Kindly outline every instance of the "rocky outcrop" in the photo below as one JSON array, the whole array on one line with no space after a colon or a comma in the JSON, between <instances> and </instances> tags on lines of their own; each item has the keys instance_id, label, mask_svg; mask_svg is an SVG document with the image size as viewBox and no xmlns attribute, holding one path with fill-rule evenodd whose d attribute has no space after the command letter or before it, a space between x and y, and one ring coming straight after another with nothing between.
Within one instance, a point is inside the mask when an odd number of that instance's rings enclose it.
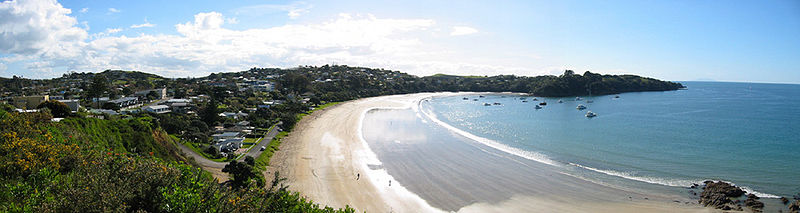
<instances>
[{"instance_id":1,"label":"rocky outcrop","mask_svg":"<svg viewBox=\"0 0 800 213\"><path fill-rule=\"evenodd\" d=\"M800 200L796 200L791 205L790 204L788 208L790 212L791 213L800 213Z\"/></svg>"},{"instance_id":2,"label":"rocky outcrop","mask_svg":"<svg viewBox=\"0 0 800 213\"><path fill-rule=\"evenodd\" d=\"M746 207L750 208L753 212L762 212L762 210L764 207L764 206L763 202L758 201L759 197L753 194L749 194L747 197L747 198L744 203Z\"/></svg>"},{"instance_id":3,"label":"rocky outcrop","mask_svg":"<svg viewBox=\"0 0 800 213\"><path fill-rule=\"evenodd\" d=\"M706 181L704 186L703 191L700 195L699 203L705 206L709 206L717 209L728 210L736 209L740 209L741 207L736 205L736 203L730 198L737 198L742 196L745 192L741 188L737 187L725 182L720 181L716 182L712 181Z\"/></svg>"}]
</instances>

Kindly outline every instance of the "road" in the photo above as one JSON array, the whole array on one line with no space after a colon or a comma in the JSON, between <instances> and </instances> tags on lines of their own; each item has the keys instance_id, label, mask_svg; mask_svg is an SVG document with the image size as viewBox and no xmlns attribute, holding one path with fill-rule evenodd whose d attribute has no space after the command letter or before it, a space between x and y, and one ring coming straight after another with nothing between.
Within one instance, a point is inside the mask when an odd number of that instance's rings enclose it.
<instances>
[{"instance_id":1,"label":"road","mask_svg":"<svg viewBox=\"0 0 800 213\"><path fill-rule=\"evenodd\" d=\"M180 150L188 156L193 158L200 166L204 167L220 169L224 168L227 162L217 162L210 160L195 152L190 148L181 143L177 143ZM250 157L257 158L263 151L259 148L262 146L267 146L274 136L275 137L279 132L280 128L276 127L272 128L260 142L252 147L245 155ZM240 160L244 160L243 156Z\"/></svg>"}]
</instances>

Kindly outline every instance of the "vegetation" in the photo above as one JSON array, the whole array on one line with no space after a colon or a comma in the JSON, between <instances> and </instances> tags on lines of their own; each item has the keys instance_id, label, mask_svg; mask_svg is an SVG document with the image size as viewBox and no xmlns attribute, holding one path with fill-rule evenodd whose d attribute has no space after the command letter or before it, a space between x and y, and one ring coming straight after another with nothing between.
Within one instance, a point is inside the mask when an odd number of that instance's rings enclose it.
<instances>
[{"instance_id":1,"label":"vegetation","mask_svg":"<svg viewBox=\"0 0 800 213\"><path fill-rule=\"evenodd\" d=\"M36 107L39 109L48 109L53 116L54 117L60 118L64 118L71 115L71 109L65 104L61 102L54 100L50 100L43 102Z\"/></svg>"},{"instance_id":2,"label":"vegetation","mask_svg":"<svg viewBox=\"0 0 800 213\"><path fill-rule=\"evenodd\" d=\"M156 123L155 119L146 115L129 119L115 120L103 120L91 118L69 118L57 123L50 121L51 116L48 112L34 113L7 112L3 106L0 110L0 177L0 212L132 212L136 211L159 212L354 212L349 208L338 210L327 207L323 208L287 190L286 186L279 184L282 179L277 178L268 187L259 187L257 182L244 181L235 187L217 184L210 174L185 163L185 159L173 152L174 143ZM255 163L238 163L249 167Z\"/></svg>"}]
</instances>

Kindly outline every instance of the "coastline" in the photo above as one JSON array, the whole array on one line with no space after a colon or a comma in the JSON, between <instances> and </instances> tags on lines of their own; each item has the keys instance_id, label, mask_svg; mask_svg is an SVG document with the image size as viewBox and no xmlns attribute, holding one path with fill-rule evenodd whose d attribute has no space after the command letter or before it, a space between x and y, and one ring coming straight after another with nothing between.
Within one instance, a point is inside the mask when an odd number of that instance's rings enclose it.
<instances>
[{"instance_id":1,"label":"coastline","mask_svg":"<svg viewBox=\"0 0 800 213\"><path fill-rule=\"evenodd\" d=\"M272 159L272 164L266 172L268 178L275 172L280 172L281 176L286 178L291 190L296 191L320 204L338 208L348 205L360 212L386 212L390 211L409 212L441 212L443 209L436 208L416 194L408 190L404 185L415 181L397 180L388 173L362 136L362 127L365 114L374 109L411 109L417 107L418 102L429 97L443 95L462 95L468 93L419 93L415 94L374 97L345 102L333 107L313 113L302 120L281 145L280 149ZM611 211L616 212L714 212L714 210L691 204L675 204L668 198L658 199L659 195L643 195L612 188L574 177L562 177L554 178L541 175L541 183L533 189L540 190L536 196L524 195L515 195L500 202L475 202L457 209L460 212L552 211L585 212ZM534 162L540 164L535 169L548 170L543 162ZM639 198L649 197L652 199L627 199L632 194ZM388 180L392 180L392 185L388 186Z\"/></svg>"}]
</instances>

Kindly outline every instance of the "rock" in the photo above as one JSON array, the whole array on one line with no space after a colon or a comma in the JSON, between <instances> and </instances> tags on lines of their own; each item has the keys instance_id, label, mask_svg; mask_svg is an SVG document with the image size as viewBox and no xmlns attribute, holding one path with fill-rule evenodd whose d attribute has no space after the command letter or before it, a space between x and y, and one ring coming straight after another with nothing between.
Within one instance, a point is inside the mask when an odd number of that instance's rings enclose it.
<instances>
[{"instance_id":1,"label":"rock","mask_svg":"<svg viewBox=\"0 0 800 213\"><path fill-rule=\"evenodd\" d=\"M790 212L791 213L800 213L800 200L797 200L791 204L788 208Z\"/></svg>"},{"instance_id":2,"label":"rock","mask_svg":"<svg viewBox=\"0 0 800 213\"><path fill-rule=\"evenodd\" d=\"M780 199L783 204L786 205L788 204L789 200L785 197L781 197Z\"/></svg>"},{"instance_id":3,"label":"rock","mask_svg":"<svg viewBox=\"0 0 800 213\"><path fill-rule=\"evenodd\" d=\"M716 182L710 181L706 181L703 191L700 195L699 203L705 206L709 206L713 207L717 209L729 210L732 208L729 206L735 204L735 202L729 198L734 197L739 197L744 195L744 191L740 188L721 181ZM752 203L756 206L758 204ZM763 202L762 205L763 208Z\"/></svg>"},{"instance_id":4,"label":"rock","mask_svg":"<svg viewBox=\"0 0 800 213\"><path fill-rule=\"evenodd\" d=\"M746 207L750 208L753 212L761 212L761 211L764 207L764 203L757 200L760 198L753 194L749 194L747 197L747 198L744 203Z\"/></svg>"}]
</instances>

